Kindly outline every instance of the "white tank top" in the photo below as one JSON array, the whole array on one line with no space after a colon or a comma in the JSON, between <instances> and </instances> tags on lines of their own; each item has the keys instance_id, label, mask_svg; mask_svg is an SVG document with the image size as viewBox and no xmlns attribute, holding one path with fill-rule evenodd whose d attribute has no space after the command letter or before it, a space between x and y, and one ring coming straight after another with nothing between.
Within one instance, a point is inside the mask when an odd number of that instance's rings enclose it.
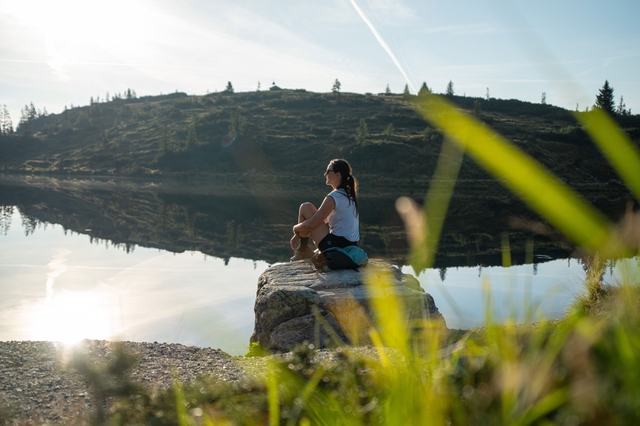
<instances>
[{"instance_id":1,"label":"white tank top","mask_svg":"<svg viewBox=\"0 0 640 426\"><path fill-rule=\"evenodd\" d=\"M335 202L335 207L328 217L328 225L331 233L345 238L351 242L358 242L360 238L359 229L359 217L357 213L355 203L349 199L344 189L340 188L328 194Z\"/></svg>"}]
</instances>

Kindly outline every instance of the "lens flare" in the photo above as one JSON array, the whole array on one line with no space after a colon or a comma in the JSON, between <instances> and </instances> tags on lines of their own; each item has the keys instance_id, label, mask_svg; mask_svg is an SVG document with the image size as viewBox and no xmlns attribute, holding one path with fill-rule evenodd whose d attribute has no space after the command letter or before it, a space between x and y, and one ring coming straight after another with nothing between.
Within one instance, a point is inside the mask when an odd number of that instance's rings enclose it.
<instances>
[{"instance_id":1,"label":"lens flare","mask_svg":"<svg viewBox=\"0 0 640 426\"><path fill-rule=\"evenodd\" d=\"M221 142L221 146L223 149L227 149L234 145L237 140L238 140L240 135L237 131L233 136L229 135L225 136Z\"/></svg>"}]
</instances>

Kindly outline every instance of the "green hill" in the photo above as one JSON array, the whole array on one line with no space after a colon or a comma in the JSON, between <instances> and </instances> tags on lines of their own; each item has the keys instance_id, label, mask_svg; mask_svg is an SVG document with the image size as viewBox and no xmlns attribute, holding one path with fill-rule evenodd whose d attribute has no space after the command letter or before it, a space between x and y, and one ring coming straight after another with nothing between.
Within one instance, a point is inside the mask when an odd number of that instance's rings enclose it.
<instances>
[{"instance_id":1,"label":"green hill","mask_svg":"<svg viewBox=\"0 0 640 426\"><path fill-rule=\"evenodd\" d=\"M240 93L218 93L201 96L188 96L184 93L128 99L119 99L66 110L62 113L37 117L30 125L30 136L13 136L0 138L0 171L37 173L158 176L184 176L208 178L233 174L251 176L255 179L288 179L320 175L330 158L346 157L353 165L357 175L376 175L379 182L410 181L428 178L433 172L443 136L416 113L407 98L400 95L312 93L300 89ZM509 100L471 98L454 96L450 99L462 109L478 118L532 155L557 175L572 184L606 182L617 177L569 111L554 106ZM640 137L640 115L621 117L621 125L637 143ZM466 157L461 172L460 179L484 179L489 177Z\"/></svg>"}]
</instances>

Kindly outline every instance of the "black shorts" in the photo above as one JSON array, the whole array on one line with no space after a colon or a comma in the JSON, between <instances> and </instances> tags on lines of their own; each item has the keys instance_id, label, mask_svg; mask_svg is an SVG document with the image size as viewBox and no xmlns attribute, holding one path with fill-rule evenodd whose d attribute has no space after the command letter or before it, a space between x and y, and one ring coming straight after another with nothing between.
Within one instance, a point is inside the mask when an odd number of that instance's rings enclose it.
<instances>
[{"instance_id":1,"label":"black shorts","mask_svg":"<svg viewBox=\"0 0 640 426\"><path fill-rule=\"evenodd\" d=\"M319 244L318 247L322 253L329 248L336 247L343 248L348 246L357 245L357 242L352 242L343 237L339 236L330 233L322 239Z\"/></svg>"}]
</instances>

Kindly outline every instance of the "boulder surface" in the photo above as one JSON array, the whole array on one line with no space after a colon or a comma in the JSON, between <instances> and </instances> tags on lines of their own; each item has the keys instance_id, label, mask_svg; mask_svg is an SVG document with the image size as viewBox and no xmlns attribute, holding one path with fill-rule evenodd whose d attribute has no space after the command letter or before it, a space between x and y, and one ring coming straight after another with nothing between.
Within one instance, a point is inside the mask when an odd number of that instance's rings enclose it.
<instances>
[{"instance_id":1,"label":"boulder surface","mask_svg":"<svg viewBox=\"0 0 640 426\"><path fill-rule=\"evenodd\" d=\"M255 308L255 325L251 341L259 343L263 348L273 351L289 351L298 343L308 341L318 348L329 347L339 344L370 344L369 332L372 327L380 328L385 324L377 324L373 307L374 298L380 298L384 301L395 300L401 302L408 325L413 328L427 320L435 320L444 325L444 320L431 296L422 289L417 279L411 275L402 273L398 268L382 261L372 259L367 266L356 270L340 270L328 272L317 272L309 261L301 261L272 265L259 276ZM371 290L373 283L379 283L376 291Z\"/></svg>"}]
</instances>

